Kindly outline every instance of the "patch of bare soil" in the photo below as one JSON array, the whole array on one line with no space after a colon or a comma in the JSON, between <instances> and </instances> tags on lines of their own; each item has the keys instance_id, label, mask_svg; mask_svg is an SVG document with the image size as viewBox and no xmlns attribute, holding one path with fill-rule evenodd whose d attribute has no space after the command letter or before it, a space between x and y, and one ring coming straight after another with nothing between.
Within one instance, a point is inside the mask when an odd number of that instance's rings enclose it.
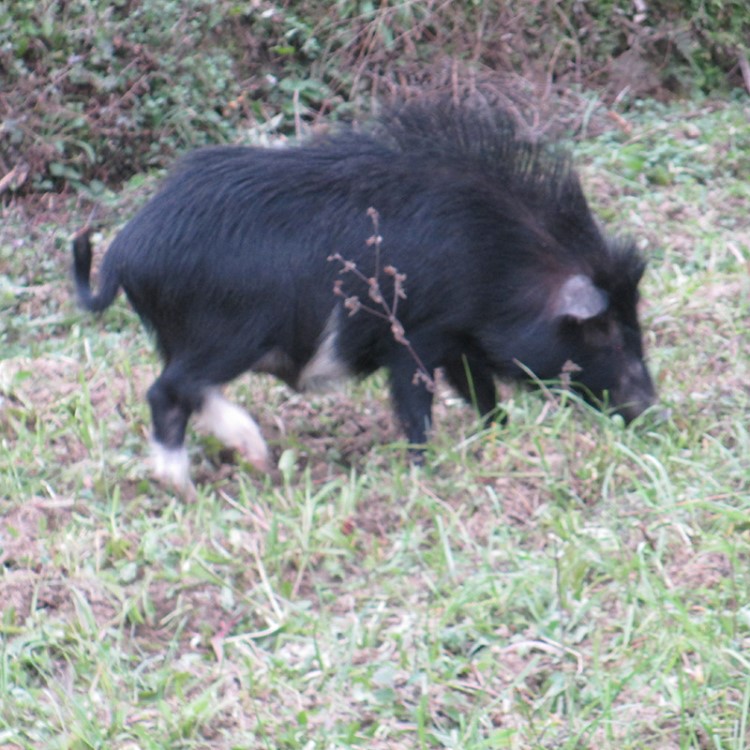
<instances>
[{"instance_id":1,"label":"patch of bare soil","mask_svg":"<svg viewBox=\"0 0 750 750\"><path fill-rule=\"evenodd\" d=\"M345 467L356 466L367 458L373 446L399 439L389 411L378 405L355 403L351 398L341 392L314 403L301 397L293 397L280 406L278 419L283 431L290 431L303 443L309 456L334 457ZM280 430L279 441L284 442Z\"/></svg>"},{"instance_id":2,"label":"patch of bare soil","mask_svg":"<svg viewBox=\"0 0 750 750\"><path fill-rule=\"evenodd\" d=\"M98 629L121 625L124 617L132 615L130 608L124 606L124 600L141 601L143 596L135 591L144 585L141 581L113 588L100 579L72 574L54 562L58 550L50 549L51 532L67 524L74 509L71 504L54 503L39 499L8 509L0 508L3 523L0 529L0 612L14 619L7 624L19 625L41 613L48 619L72 622L81 616L79 610L82 604ZM174 639L176 633L193 648L217 650L221 642L241 620L246 631L267 626L264 622L252 623L258 616L239 606L236 613L229 613L220 605L220 587L210 583L180 584L156 580L149 584L147 595L148 607L131 621L132 632L145 648L159 648Z\"/></svg>"},{"instance_id":3,"label":"patch of bare soil","mask_svg":"<svg viewBox=\"0 0 750 750\"><path fill-rule=\"evenodd\" d=\"M82 460L89 454L78 435L63 429L69 422L71 410L78 410L81 406L82 392L85 386L96 419L105 420L117 435L116 422L123 423L123 416L127 409L126 404L138 399L150 377L150 368L132 368L132 378L115 377L112 372L93 369L70 357L48 356L39 358L18 357L0 360L0 424L12 434L22 421L27 429L35 429L35 423L43 424L58 454L65 457L67 464Z\"/></svg>"},{"instance_id":4,"label":"patch of bare soil","mask_svg":"<svg viewBox=\"0 0 750 750\"><path fill-rule=\"evenodd\" d=\"M103 627L116 616L117 606L111 595L100 582L70 575L53 561L56 552L48 547L51 533L67 524L75 508L72 502L61 500L50 501L40 498L30 498L20 505L8 508L0 507L3 522L0 531L0 611L14 614L17 622L22 622L42 609L53 617L68 620L75 617L77 599L85 600L98 625Z\"/></svg>"},{"instance_id":5,"label":"patch of bare soil","mask_svg":"<svg viewBox=\"0 0 750 750\"><path fill-rule=\"evenodd\" d=\"M367 502L358 504L356 515L350 521L353 528L352 533L364 534L369 537L373 537L382 541L386 540L398 525L400 520L400 515L390 499L384 496L380 496L376 493L368 494ZM345 533L349 528L342 529Z\"/></svg>"},{"instance_id":6,"label":"patch of bare soil","mask_svg":"<svg viewBox=\"0 0 750 750\"><path fill-rule=\"evenodd\" d=\"M38 612L45 611L48 617L68 622L78 620L78 608L81 602L85 602L87 610L91 613L96 624L101 630L116 622L120 608L119 603L105 586L96 580L70 577L66 571L47 567L40 567L39 571L28 568L7 571L0 581L0 611L14 613L16 622L20 624Z\"/></svg>"},{"instance_id":7,"label":"patch of bare soil","mask_svg":"<svg viewBox=\"0 0 750 750\"><path fill-rule=\"evenodd\" d=\"M2 511L2 527L0 531L0 564L7 569L26 567L38 571L41 567L45 539L48 533L65 524L69 519L73 509L72 503L58 503L32 498L21 505Z\"/></svg>"},{"instance_id":8,"label":"patch of bare soil","mask_svg":"<svg viewBox=\"0 0 750 750\"><path fill-rule=\"evenodd\" d=\"M41 421L51 432L62 426L57 411L58 405L68 399L80 389L78 378L79 364L68 358L37 358L17 357L0 361L0 426L12 441L22 430L36 430L37 423ZM71 432L58 433L48 448L58 455L65 455L70 462L83 458L83 447Z\"/></svg>"},{"instance_id":9,"label":"patch of bare soil","mask_svg":"<svg viewBox=\"0 0 750 750\"><path fill-rule=\"evenodd\" d=\"M156 580L151 582L148 589L149 611L144 620L136 625L133 631L135 637L147 650L159 650L166 644L174 640L176 632L180 634L181 641L193 649L216 649L222 639L235 632L235 627L242 621L246 630L253 630L248 621L253 615L240 606L233 612L226 611L219 600L221 591L216 585L204 584L177 584Z\"/></svg>"},{"instance_id":10,"label":"patch of bare soil","mask_svg":"<svg viewBox=\"0 0 750 750\"><path fill-rule=\"evenodd\" d=\"M0 361L0 391L9 394L27 407L31 407L40 413L46 413L72 394L79 394L82 388L81 381L85 381L91 402L99 417L107 419L114 414L122 414L124 401L140 398L145 391L146 385L152 377L151 368L132 368L131 377L114 377L111 371L95 370L70 357L48 356L39 358L17 357Z\"/></svg>"},{"instance_id":11,"label":"patch of bare soil","mask_svg":"<svg viewBox=\"0 0 750 750\"><path fill-rule=\"evenodd\" d=\"M674 586L692 591L700 589L712 589L733 578L734 570L731 560L726 554L719 552L697 552L682 547L680 550L676 550L672 560L666 571L670 581Z\"/></svg>"}]
</instances>

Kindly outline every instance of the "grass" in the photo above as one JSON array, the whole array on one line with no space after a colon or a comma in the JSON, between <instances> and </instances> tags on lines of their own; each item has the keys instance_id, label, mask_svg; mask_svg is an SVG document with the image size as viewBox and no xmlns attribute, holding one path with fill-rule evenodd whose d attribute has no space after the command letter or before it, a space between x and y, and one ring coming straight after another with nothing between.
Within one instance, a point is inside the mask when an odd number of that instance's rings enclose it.
<instances>
[{"instance_id":1,"label":"grass","mask_svg":"<svg viewBox=\"0 0 750 750\"><path fill-rule=\"evenodd\" d=\"M390 417L382 375L331 396L297 397L269 377L244 377L233 393L252 410L270 441L281 470L275 482L232 462L214 440L191 435L191 458L200 493L188 506L149 481L144 462L148 424L144 394L158 367L150 343L122 299L99 320L79 314L69 297L68 237L88 216L88 207L57 198L54 206L5 207L0 235L0 697L0 748L8 749L317 748L548 748L745 750L750 747L750 308L747 158L750 138L746 104L693 103L665 108L650 104L627 114L630 132L611 131L577 144L577 156L591 200L609 225L637 234L651 260L643 288L646 343L668 421L643 420L632 430L560 395L507 391L508 425L478 432L471 412L441 390L435 439L424 468L411 467ZM154 184L106 196L107 240Z\"/></svg>"}]
</instances>

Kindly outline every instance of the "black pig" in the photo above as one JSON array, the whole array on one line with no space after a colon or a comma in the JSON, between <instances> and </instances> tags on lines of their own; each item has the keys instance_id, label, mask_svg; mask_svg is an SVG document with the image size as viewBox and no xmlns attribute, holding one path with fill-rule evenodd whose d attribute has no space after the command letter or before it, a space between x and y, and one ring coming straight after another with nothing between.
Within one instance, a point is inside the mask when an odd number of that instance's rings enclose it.
<instances>
[{"instance_id":1,"label":"black pig","mask_svg":"<svg viewBox=\"0 0 750 750\"><path fill-rule=\"evenodd\" d=\"M557 378L568 361L576 364L575 380L587 397L609 404L630 421L651 404L655 393L644 361L636 305L644 264L631 242L606 240L595 222L567 156L556 149L519 139L509 116L503 111L466 109L441 102L406 104L367 130L349 129L301 146L282 149L215 147L198 150L180 162L159 191L118 234L101 264L98 295L90 289L91 250L87 231L73 241L75 283L81 305L92 312L105 309L121 287L143 321L154 332L165 366L148 393L153 422L153 449L157 476L192 494L184 440L188 418L195 412L201 424L259 468L268 469L268 450L252 417L222 397L220 387L248 370L272 373L296 389L343 375L363 375L387 367L395 411L411 444L424 444L430 427L433 394L423 378L415 378L417 357L429 376L440 367L459 394L486 416L496 409L495 379ZM369 301L367 279L376 278L386 300L393 298L395 273L406 275L396 313L410 346L392 334L390 322L363 309L351 316L343 297ZM373 234L371 206L377 210L379 243L366 242ZM342 260L355 263L357 271L341 276Z\"/></svg>"}]
</instances>

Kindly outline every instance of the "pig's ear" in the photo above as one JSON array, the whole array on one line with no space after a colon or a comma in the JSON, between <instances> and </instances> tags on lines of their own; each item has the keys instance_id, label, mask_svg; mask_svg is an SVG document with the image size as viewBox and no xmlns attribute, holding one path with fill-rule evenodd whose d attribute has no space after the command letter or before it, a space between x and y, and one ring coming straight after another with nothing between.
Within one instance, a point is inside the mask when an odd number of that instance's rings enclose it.
<instances>
[{"instance_id":1,"label":"pig's ear","mask_svg":"<svg viewBox=\"0 0 750 750\"><path fill-rule=\"evenodd\" d=\"M556 317L568 317L578 321L583 321L599 315L609 307L609 299L607 294L595 285L589 277L583 274L578 274L567 277L557 290L553 305L553 312Z\"/></svg>"}]
</instances>

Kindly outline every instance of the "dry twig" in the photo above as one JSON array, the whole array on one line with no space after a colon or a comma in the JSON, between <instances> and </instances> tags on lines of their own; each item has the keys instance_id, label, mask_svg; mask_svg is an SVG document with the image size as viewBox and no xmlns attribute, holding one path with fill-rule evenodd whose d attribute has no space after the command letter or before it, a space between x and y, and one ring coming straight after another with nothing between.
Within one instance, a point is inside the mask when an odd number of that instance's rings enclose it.
<instances>
[{"instance_id":1,"label":"dry twig","mask_svg":"<svg viewBox=\"0 0 750 750\"><path fill-rule=\"evenodd\" d=\"M407 349L417 365L413 381L415 385L421 382L431 391L435 390L434 377L424 364L406 336L404 327L397 316L399 299L406 299L405 285L406 274L399 273L395 267L389 264L383 267L382 273L393 279L393 294L390 304L386 301L380 286L381 268L380 270L382 237L379 232L379 214L375 208L371 207L366 211L373 224L374 234L367 239L367 245L375 248L375 267L373 276L369 277L360 271L355 262L345 259L339 252L328 256L328 261L338 261L341 265L340 274L352 273L368 287L368 298L379 307L363 303L358 295L347 296L343 288L344 282L341 278L334 282L334 295L344 298L344 306L350 317L361 310L389 322L391 333L396 341Z\"/></svg>"}]
</instances>

